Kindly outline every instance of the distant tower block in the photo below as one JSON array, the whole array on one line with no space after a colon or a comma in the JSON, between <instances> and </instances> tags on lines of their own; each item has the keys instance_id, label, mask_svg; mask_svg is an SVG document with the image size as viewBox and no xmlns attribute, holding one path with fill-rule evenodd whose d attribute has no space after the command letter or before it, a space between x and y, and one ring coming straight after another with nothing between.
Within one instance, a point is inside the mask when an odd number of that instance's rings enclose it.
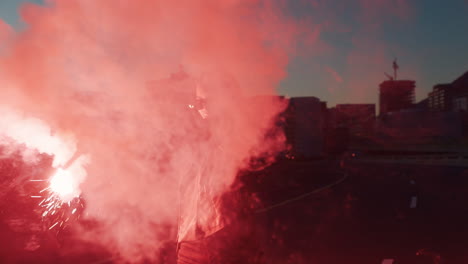
<instances>
[{"instance_id":1,"label":"distant tower block","mask_svg":"<svg viewBox=\"0 0 468 264\"><path fill-rule=\"evenodd\" d=\"M380 90L379 99L380 107L379 116L390 112L401 111L399 110L410 108L414 104L415 100L415 81L409 80L388 80L380 83Z\"/></svg>"},{"instance_id":2,"label":"distant tower block","mask_svg":"<svg viewBox=\"0 0 468 264\"><path fill-rule=\"evenodd\" d=\"M383 115L390 112L401 111L399 110L410 108L414 104L415 100L415 81L409 80L397 80L397 72L399 67L395 58L392 67L394 71L393 77L386 73L385 74L390 80L385 81L380 84L380 89L379 100L380 108L379 115Z\"/></svg>"}]
</instances>

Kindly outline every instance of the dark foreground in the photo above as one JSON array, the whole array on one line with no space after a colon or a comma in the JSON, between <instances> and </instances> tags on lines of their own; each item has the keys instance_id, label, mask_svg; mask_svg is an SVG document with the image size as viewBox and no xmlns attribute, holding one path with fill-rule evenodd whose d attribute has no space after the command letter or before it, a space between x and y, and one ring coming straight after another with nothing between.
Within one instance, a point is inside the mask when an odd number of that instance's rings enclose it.
<instances>
[{"instance_id":1,"label":"dark foreground","mask_svg":"<svg viewBox=\"0 0 468 264\"><path fill-rule=\"evenodd\" d=\"M353 162L347 162L341 167L337 162L315 161L277 164L263 171L244 176L242 191L259 200L251 209L239 212L235 221L223 231L223 238L213 246L220 255L220 263L257 263L274 264L279 263L302 264L359 264L392 263L397 264L468 263L468 227L468 172L464 168L411 165L389 165ZM29 250L24 250L24 237L29 235L6 224L6 213L10 214L15 208L7 208L8 204L3 200L0 217L0 263L114 263L108 254L92 245L76 245L85 249L85 254L71 256L59 250L64 246L73 247L73 241L67 241L66 235L59 240L38 237L36 241L50 241L31 251L37 245L31 244ZM168 243L163 262L174 263L175 249ZM19 230L22 223L17 223Z\"/></svg>"},{"instance_id":2,"label":"dark foreground","mask_svg":"<svg viewBox=\"0 0 468 264\"><path fill-rule=\"evenodd\" d=\"M261 243L265 251L265 263L294 263L347 264L382 263L386 259L400 264L437 263L468 263L468 255L465 250L468 246L468 204L468 174L462 168L407 166L347 163L344 170L348 177L340 184L296 202L273 209L263 215L259 215L255 221L259 229L265 225L266 233ZM310 178L315 177L311 167Z\"/></svg>"}]
</instances>

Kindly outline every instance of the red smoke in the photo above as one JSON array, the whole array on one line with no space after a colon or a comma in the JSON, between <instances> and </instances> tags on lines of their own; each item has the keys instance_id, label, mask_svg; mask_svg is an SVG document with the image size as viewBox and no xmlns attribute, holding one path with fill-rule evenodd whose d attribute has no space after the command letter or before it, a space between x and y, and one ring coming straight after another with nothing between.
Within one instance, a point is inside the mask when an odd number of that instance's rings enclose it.
<instances>
[{"instance_id":1,"label":"red smoke","mask_svg":"<svg viewBox=\"0 0 468 264\"><path fill-rule=\"evenodd\" d=\"M208 176L212 193L219 195L232 183L238 169L246 166L245 162L252 153L275 152L281 147L282 138L263 142L265 132L272 127L275 116L284 108L277 99L255 100L249 96L274 94L276 85L285 75L287 51L293 32L269 1L241 0L207 0L202 2L193 0L163 1L128 0L124 1L50 0L46 6L24 5L20 12L28 27L22 33L0 34L1 46L0 75L1 104L29 116L41 119L49 125L54 133L74 138L79 154L89 154L91 160L87 168L87 176L81 187L87 206L85 214L89 219L96 219L101 224L98 231L84 232L84 237L100 242L124 258L133 261L153 257L168 231L168 226L174 227L178 216L178 179L193 172L194 164L202 166L203 173ZM208 118L199 124L189 106L194 103L196 86L205 95Z\"/></svg>"}]
</instances>

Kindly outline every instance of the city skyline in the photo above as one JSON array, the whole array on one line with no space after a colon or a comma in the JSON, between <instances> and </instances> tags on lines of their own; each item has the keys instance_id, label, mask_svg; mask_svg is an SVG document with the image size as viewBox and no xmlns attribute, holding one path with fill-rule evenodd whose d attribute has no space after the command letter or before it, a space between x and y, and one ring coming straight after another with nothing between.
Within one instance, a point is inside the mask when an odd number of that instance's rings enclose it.
<instances>
[{"instance_id":1,"label":"city skyline","mask_svg":"<svg viewBox=\"0 0 468 264\"><path fill-rule=\"evenodd\" d=\"M468 17L464 16L468 9L468 2L464 0L455 0L448 3L432 0L425 1L387 0L376 1L360 0L344 3L337 1L303 0L303 1L285 1L285 14L307 28L308 33L299 40L291 57L287 71L288 75L279 85L277 90L279 94L291 97L298 96L315 96L332 106L343 103L378 103L378 88L380 83L387 79L383 72L392 72L392 62L396 57L400 66L400 79L416 80L416 102L424 99L436 84L449 83L468 71L468 52L463 52L463 48L468 46L468 36L459 33L468 23ZM8 0L0 2L0 18L17 29L21 29L23 25L18 14L19 6L25 2L42 3L41 0Z\"/></svg>"}]
</instances>

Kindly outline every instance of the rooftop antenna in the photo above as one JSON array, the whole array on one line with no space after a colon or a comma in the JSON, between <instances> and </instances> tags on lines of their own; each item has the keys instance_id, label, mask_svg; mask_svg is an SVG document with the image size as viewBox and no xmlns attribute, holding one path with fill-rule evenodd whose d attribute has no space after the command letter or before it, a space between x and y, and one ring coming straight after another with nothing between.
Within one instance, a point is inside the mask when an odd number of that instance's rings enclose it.
<instances>
[{"instance_id":1,"label":"rooftop antenna","mask_svg":"<svg viewBox=\"0 0 468 264\"><path fill-rule=\"evenodd\" d=\"M394 78L392 79L397 80L397 72L399 68L399 67L397 63L397 59L395 58L393 62Z\"/></svg>"}]
</instances>

